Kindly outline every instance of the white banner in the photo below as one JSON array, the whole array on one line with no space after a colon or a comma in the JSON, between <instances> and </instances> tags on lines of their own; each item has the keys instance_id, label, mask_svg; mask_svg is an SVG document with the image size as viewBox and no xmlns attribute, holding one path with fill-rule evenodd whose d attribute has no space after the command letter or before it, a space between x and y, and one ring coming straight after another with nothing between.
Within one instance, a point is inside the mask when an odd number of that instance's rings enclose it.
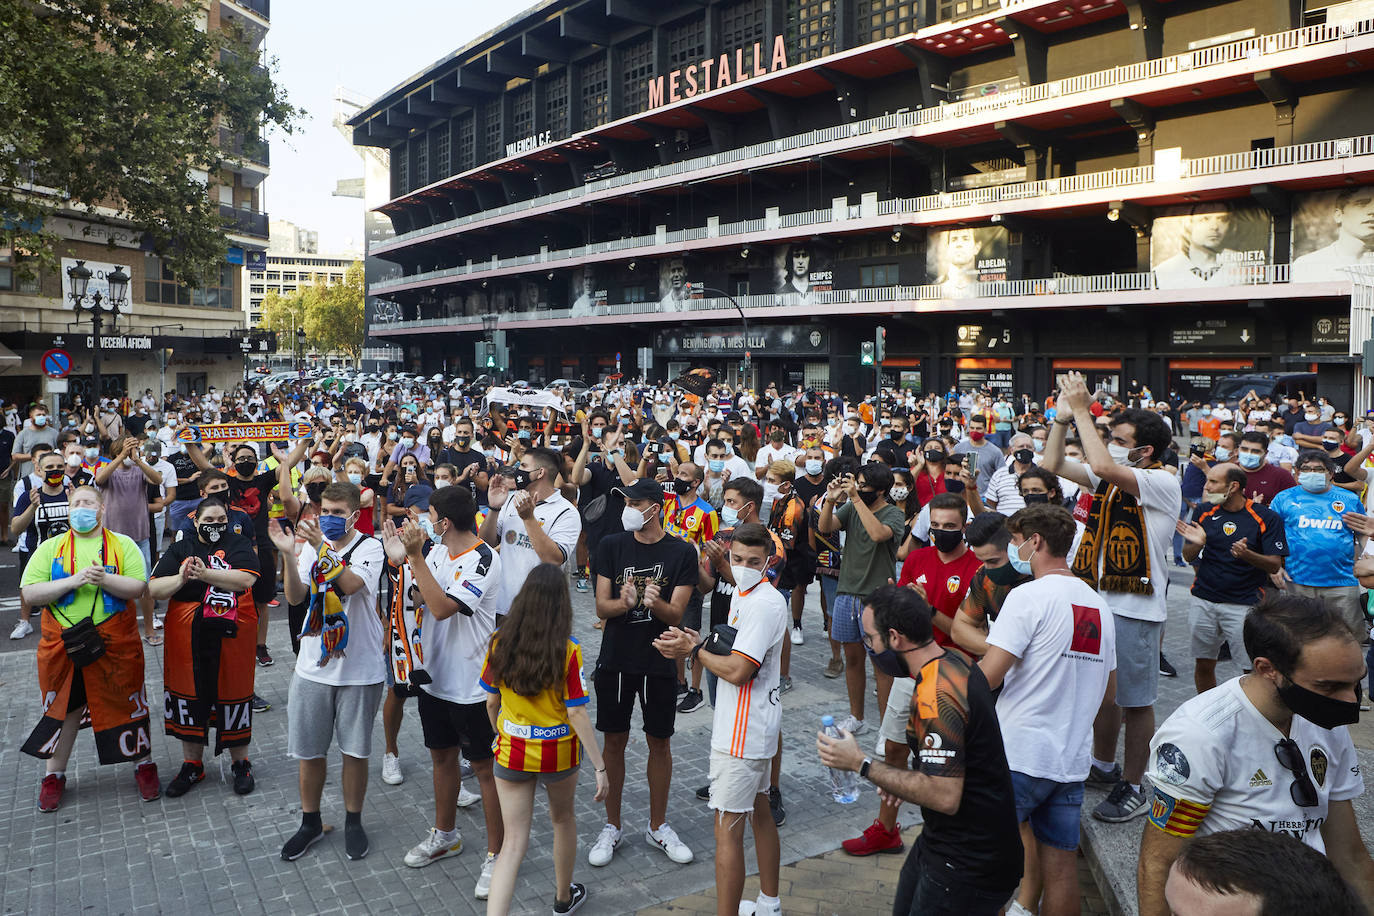
<instances>
[{"instance_id":1,"label":"white banner","mask_svg":"<svg viewBox=\"0 0 1374 916\"><path fill-rule=\"evenodd\" d=\"M514 405L534 409L550 408L566 416L568 408L559 396L549 391L518 390L500 387L489 389L484 399L482 410L484 414L492 404Z\"/></svg>"},{"instance_id":2,"label":"white banner","mask_svg":"<svg viewBox=\"0 0 1374 916\"><path fill-rule=\"evenodd\" d=\"M85 265L92 273L83 303L83 308L92 308L94 303L93 294L99 292L101 299L101 309L105 312L114 311L109 294L108 275L114 272L117 267L122 267L125 274L130 277L123 305L118 314L132 314L132 301L134 290L131 265L110 263L86 260ZM76 266L77 260L63 257L60 275L63 287L63 308L73 310L74 306L70 294L70 281L67 271Z\"/></svg>"}]
</instances>

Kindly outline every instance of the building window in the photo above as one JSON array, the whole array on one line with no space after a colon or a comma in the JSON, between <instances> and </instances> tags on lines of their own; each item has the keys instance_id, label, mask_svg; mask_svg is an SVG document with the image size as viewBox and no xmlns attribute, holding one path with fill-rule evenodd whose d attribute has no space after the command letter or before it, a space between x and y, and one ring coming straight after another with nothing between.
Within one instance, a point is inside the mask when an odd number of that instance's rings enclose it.
<instances>
[{"instance_id":1,"label":"building window","mask_svg":"<svg viewBox=\"0 0 1374 916\"><path fill-rule=\"evenodd\" d=\"M403 143L391 150L391 158L396 186L394 196L399 196L405 194L411 189L410 180L410 160L407 145Z\"/></svg>"},{"instance_id":2,"label":"building window","mask_svg":"<svg viewBox=\"0 0 1374 916\"><path fill-rule=\"evenodd\" d=\"M18 259L15 254L11 245L6 241L0 241L0 290L34 294L40 293L40 281L35 270L33 277L20 278L17 263Z\"/></svg>"},{"instance_id":3,"label":"building window","mask_svg":"<svg viewBox=\"0 0 1374 916\"><path fill-rule=\"evenodd\" d=\"M262 284L252 284L250 287L250 295L265 295L265 286Z\"/></svg>"},{"instance_id":4,"label":"building window","mask_svg":"<svg viewBox=\"0 0 1374 916\"><path fill-rule=\"evenodd\" d=\"M982 12L1000 9L1001 5L1000 0L937 0L935 5L936 23L953 21L965 19Z\"/></svg>"},{"instance_id":5,"label":"building window","mask_svg":"<svg viewBox=\"0 0 1374 916\"><path fill-rule=\"evenodd\" d=\"M675 69L690 63L698 62L704 57L706 52L704 16L699 15L669 27L667 31L668 57L668 69Z\"/></svg>"},{"instance_id":6,"label":"building window","mask_svg":"<svg viewBox=\"0 0 1374 916\"><path fill-rule=\"evenodd\" d=\"M427 135L421 135L414 140L411 145L414 162L413 174L414 178L414 187L424 187L430 183Z\"/></svg>"},{"instance_id":7,"label":"building window","mask_svg":"<svg viewBox=\"0 0 1374 916\"><path fill-rule=\"evenodd\" d=\"M765 0L741 0L722 8L720 12L720 49L745 48L746 72L752 72L753 44L757 42L763 43L765 38ZM761 48L762 52L769 53L769 48Z\"/></svg>"},{"instance_id":8,"label":"building window","mask_svg":"<svg viewBox=\"0 0 1374 916\"><path fill-rule=\"evenodd\" d=\"M264 278L268 281L280 281L280 272L267 272Z\"/></svg>"},{"instance_id":9,"label":"building window","mask_svg":"<svg viewBox=\"0 0 1374 916\"><path fill-rule=\"evenodd\" d=\"M501 109L502 103L500 99L489 101L484 107L484 129L483 162L488 162L500 158L503 154L501 141L502 137L502 114Z\"/></svg>"},{"instance_id":10,"label":"building window","mask_svg":"<svg viewBox=\"0 0 1374 916\"><path fill-rule=\"evenodd\" d=\"M918 3L913 0L858 0L855 7L856 17L856 38L859 43L882 40L915 31L918 27Z\"/></svg>"},{"instance_id":11,"label":"building window","mask_svg":"<svg viewBox=\"0 0 1374 916\"><path fill-rule=\"evenodd\" d=\"M565 136L568 132L568 90L569 82L566 70L545 80L545 113L547 128L556 137Z\"/></svg>"},{"instance_id":12,"label":"building window","mask_svg":"<svg viewBox=\"0 0 1374 916\"><path fill-rule=\"evenodd\" d=\"M788 21L792 46L798 49L799 60L810 60L830 54L835 50L834 10L835 0L791 0Z\"/></svg>"},{"instance_id":13,"label":"building window","mask_svg":"<svg viewBox=\"0 0 1374 916\"><path fill-rule=\"evenodd\" d=\"M452 174L450 129L452 124L446 121L430 133L432 147L431 160L433 164L433 180L437 181L448 177Z\"/></svg>"},{"instance_id":14,"label":"building window","mask_svg":"<svg viewBox=\"0 0 1374 916\"><path fill-rule=\"evenodd\" d=\"M512 118L512 139L517 140L531 136L535 133L534 128L534 107L533 84L528 84L511 92Z\"/></svg>"},{"instance_id":15,"label":"building window","mask_svg":"<svg viewBox=\"0 0 1374 916\"><path fill-rule=\"evenodd\" d=\"M454 131L456 146L455 173L469 170L475 167L475 119L473 113L468 112L456 119L454 125Z\"/></svg>"},{"instance_id":16,"label":"building window","mask_svg":"<svg viewBox=\"0 0 1374 916\"><path fill-rule=\"evenodd\" d=\"M288 282L295 282L297 278L297 274L294 272L283 272L281 275L281 280Z\"/></svg>"},{"instance_id":17,"label":"building window","mask_svg":"<svg viewBox=\"0 0 1374 916\"><path fill-rule=\"evenodd\" d=\"M192 305L204 307L219 308L232 308L237 306L233 289L234 270L232 265L221 263L218 278L204 287L192 291Z\"/></svg>"},{"instance_id":18,"label":"building window","mask_svg":"<svg viewBox=\"0 0 1374 916\"><path fill-rule=\"evenodd\" d=\"M172 272L160 258L149 254L145 261L145 289L144 300L149 303L171 305L189 305L191 301L191 292L188 287L178 284Z\"/></svg>"},{"instance_id":19,"label":"building window","mask_svg":"<svg viewBox=\"0 0 1374 916\"><path fill-rule=\"evenodd\" d=\"M624 288L624 298L626 303L639 303L647 301L646 296L646 288L642 284L635 286L628 286Z\"/></svg>"},{"instance_id":20,"label":"building window","mask_svg":"<svg viewBox=\"0 0 1374 916\"><path fill-rule=\"evenodd\" d=\"M653 75L653 41L651 37L647 37L635 43L627 45L622 50L623 97L626 114L643 111L647 105L647 82Z\"/></svg>"},{"instance_id":21,"label":"building window","mask_svg":"<svg viewBox=\"0 0 1374 916\"><path fill-rule=\"evenodd\" d=\"M582 98L582 118L581 129L586 130L605 124L609 114L609 83L606 56L604 52L595 60L589 62L583 67L581 92Z\"/></svg>"},{"instance_id":22,"label":"building window","mask_svg":"<svg viewBox=\"0 0 1374 916\"><path fill-rule=\"evenodd\" d=\"M860 266L860 281L862 287L889 287L898 285L898 265L895 263Z\"/></svg>"}]
</instances>

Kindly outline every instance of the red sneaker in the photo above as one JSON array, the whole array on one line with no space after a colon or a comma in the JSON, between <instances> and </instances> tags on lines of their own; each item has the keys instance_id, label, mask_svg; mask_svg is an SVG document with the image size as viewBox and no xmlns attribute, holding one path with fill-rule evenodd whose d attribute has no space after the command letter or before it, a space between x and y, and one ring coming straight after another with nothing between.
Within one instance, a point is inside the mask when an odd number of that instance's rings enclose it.
<instances>
[{"instance_id":1,"label":"red sneaker","mask_svg":"<svg viewBox=\"0 0 1374 916\"><path fill-rule=\"evenodd\" d=\"M46 813L52 813L58 808L65 789L66 777L50 774L45 776L41 782L38 803L38 811Z\"/></svg>"},{"instance_id":2,"label":"red sneaker","mask_svg":"<svg viewBox=\"0 0 1374 916\"><path fill-rule=\"evenodd\" d=\"M889 831L877 819L859 837L842 841L842 847L847 853L857 856L865 856L877 853L900 853L904 847L899 826Z\"/></svg>"},{"instance_id":3,"label":"red sneaker","mask_svg":"<svg viewBox=\"0 0 1374 916\"><path fill-rule=\"evenodd\" d=\"M270 608L276 608L280 606L280 602L278 598L273 598L268 602L267 606Z\"/></svg>"},{"instance_id":4,"label":"red sneaker","mask_svg":"<svg viewBox=\"0 0 1374 916\"><path fill-rule=\"evenodd\" d=\"M161 794L161 788L156 765L150 761L145 761L137 766L135 770L135 777L141 798L146 802L156 800Z\"/></svg>"}]
</instances>

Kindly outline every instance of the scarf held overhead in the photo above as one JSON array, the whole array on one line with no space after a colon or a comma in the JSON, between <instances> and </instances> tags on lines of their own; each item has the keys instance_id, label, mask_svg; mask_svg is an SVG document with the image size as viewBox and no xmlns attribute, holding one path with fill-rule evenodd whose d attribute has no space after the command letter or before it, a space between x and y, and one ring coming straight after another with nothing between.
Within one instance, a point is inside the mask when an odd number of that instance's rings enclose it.
<instances>
[{"instance_id":1,"label":"scarf held overhead","mask_svg":"<svg viewBox=\"0 0 1374 916\"><path fill-rule=\"evenodd\" d=\"M1085 529L1071 571L1092 587L1101 591L1147 595L1154 595L1143 510L1137 497L1104 480L1100 482L1093 496Z\"/></svg>"},{"instance_id":2,"label":"scarf held overhead","mask_svg":"<svg viewBox=\"0 0 1374 916\"><path fill-rule=\"evenodd\" d=\"M319 548L317 561L311 566L307 610L300 636L319 636L321 640L321 656L317 665L324 668L333 658L343 658L348 642L349 622L339 597L334 588L334 584L346 567L326 541Z\"/></svg>"}]
</instances>

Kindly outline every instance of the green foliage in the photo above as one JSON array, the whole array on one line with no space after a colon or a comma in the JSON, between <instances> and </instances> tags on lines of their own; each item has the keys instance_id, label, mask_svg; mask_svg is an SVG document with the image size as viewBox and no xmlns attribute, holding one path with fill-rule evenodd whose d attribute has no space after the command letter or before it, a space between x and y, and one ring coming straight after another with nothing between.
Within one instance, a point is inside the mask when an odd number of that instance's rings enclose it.
<instances>
[{"instance_id":1,"label":"green foliage","mask_svg":"<svg viewBox=\"0 0 1374 916\"><path fill-rule=\"evenodd\" d=\"M262 300L260 328L277 331L280 351L294 349L296 329L303 328L306 333L307 347L315 351L345 353L355 360L360 356L364 339L364 314L365 288L362 262L355 261L346 271L343 281L329 288L323 284L323 277L317 277L314 286L305 286L289 296L280 296L273 290Z\"/></svg>"},{"instance_id":2,"label":"green foliage","mask_svg":"<svg viewBox=\"0 0 1374 916\"><path fill-rule=\"evenodd\" d=\"M225 162L217 145L220 127L251 137L272 126L289 133L299 114L245 42L227 29L210 35L196 27L202 4L145 0L0 0L0 151L0 218L13 227L14 245L31 253L43 269L55 269L54 234L41 230L45 220L64 208L108 206L145 233L181 281L194 285L215 275L227 247L220 213L193 169L216 175Z\"/></svg>"}]
</instances>

